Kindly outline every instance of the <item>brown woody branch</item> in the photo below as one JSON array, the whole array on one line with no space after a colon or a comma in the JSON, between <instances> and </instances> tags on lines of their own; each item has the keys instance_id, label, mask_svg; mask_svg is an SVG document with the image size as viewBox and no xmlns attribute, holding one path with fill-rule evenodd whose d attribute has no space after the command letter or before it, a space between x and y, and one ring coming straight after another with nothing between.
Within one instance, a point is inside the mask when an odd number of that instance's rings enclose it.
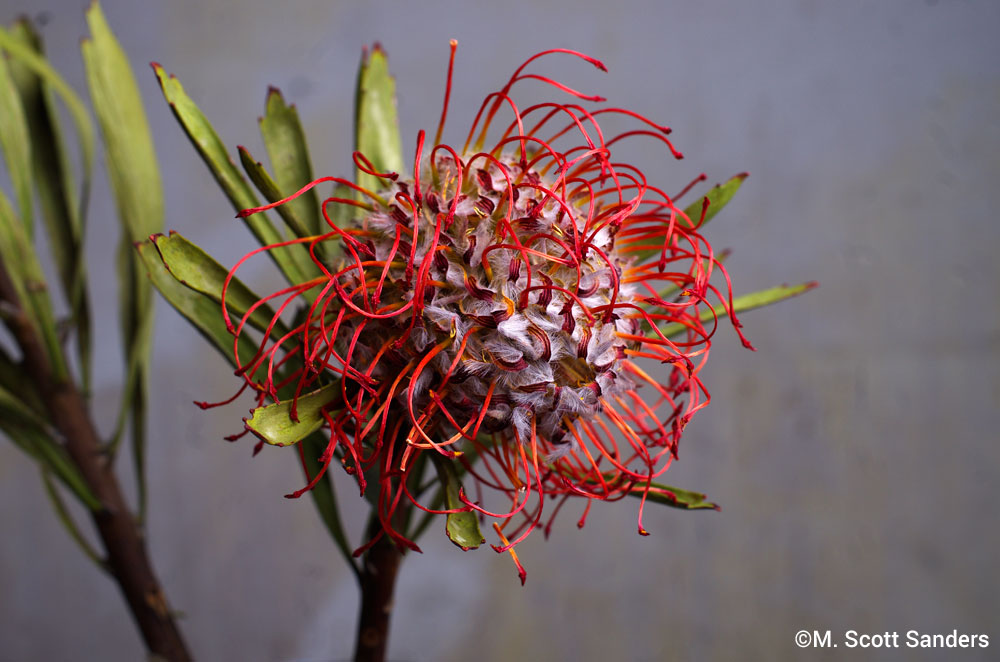
<instances>
[{"instance_id":1,"label":"brown woody branch","mask_svg":"<svg viewBox=\"0 0 1000 662\"><path fill-rule=\"evenodd\" d=\"M24 370L38 390L52 423L61 435L67 452L102 505L102 509L90 512L107 556L107 566L120 587L150 653L170 661L185 661L191 658L167 603L166 597L155 574L146 548L144 536L126 502L108 456L102 450L100 439L83 398L72 379L55 380L45 349L32 323L24 312L8 273L0 259L0 301L7 302L10 313L6 318L6 322L22 352Z\"/></svg>"}]
</instances>

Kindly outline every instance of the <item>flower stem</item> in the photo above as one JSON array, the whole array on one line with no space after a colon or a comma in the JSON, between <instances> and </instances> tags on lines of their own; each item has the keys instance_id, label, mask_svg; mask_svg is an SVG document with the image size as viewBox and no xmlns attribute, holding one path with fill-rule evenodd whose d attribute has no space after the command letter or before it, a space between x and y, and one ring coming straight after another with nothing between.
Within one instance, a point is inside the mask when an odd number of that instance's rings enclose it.
<instances>
[{"instance_id":1,"label":"flower stem","mask_svg":"<svg viewBox=\"0 0 1000 662\"><path fill-rule=\"evenodd\" d=\"M360 574L361 606L354 658L356 662L383 662L387 651L394 590L400 563L402 559L402 552L387 534L383 536L365 553ZM373 515L369 523L367 535L371 538L381 530L381 523L377 517Z\"/></svg>"},{"instance_id":2,"label":"flower stem","mask_svg":"<svg viewBox=\"0 0 1000 662\"><path fill-rule=\"evenodd\" d=\"M23 368L37 388L52 423L59 432L68 454L101 504L91 515L107 555L107 568L118 584L137 624L150 654L172 662L192 659L169 608L165 595L155 574L145 544L144 534L127 504L109 458L103 450L98 434L83 397L71 378L57 378L53 373L44 345L24 310L4 265L0 259L0 301L7 303L11 314L4 318L23 354Z\"/></svg>"}]
</instances>

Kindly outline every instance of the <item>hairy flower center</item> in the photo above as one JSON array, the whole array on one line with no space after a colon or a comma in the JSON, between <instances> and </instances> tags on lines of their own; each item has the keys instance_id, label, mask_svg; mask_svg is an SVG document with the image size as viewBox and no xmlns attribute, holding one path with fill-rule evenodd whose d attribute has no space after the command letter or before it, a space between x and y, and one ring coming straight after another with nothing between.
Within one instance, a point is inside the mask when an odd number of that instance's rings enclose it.
<instances>
[{"instance_id":1,"label":"hairy flower center","mask_svg":"<svg viewBox=\"0 0 1000 662\"><path fill-rule=\"evenodd\" d=\"M414 313L367 320L362 333L339 332L337 349L377 363L372 376L381 381L412 371L409 388L399 395L413 411L449 411L453 427L481 414L483 430L493 431L512 425L524 440L534 418L537 433L555 444L564 439L564 416L592 416L601 410L601 400L633 386L619 369L628 343L621 336L637 333L638 323L612 311L633 297L632 289L620 282L625 260L614 253L614 228L586 187L538 172L509 153L498 159L475 156L460 171L452 157L439 157L424 166L420 181L398 181L378 196L387 202L361 221L376 265L363 273L346 268L340 284L359 301L365 292L375 310L388 312L410 304ZM427 428L447 418L423 422Z\"/></svg>"}]
</instances>

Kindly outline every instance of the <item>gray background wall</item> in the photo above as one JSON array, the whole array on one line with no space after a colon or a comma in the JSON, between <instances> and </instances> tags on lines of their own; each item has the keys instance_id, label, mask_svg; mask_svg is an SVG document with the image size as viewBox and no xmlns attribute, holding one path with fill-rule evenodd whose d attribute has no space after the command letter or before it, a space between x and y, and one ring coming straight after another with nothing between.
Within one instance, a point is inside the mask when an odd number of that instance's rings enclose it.
<instances>
[{"instance_id":1,"label":"gray background wall","mask_svg":"<svg viewBox=\"0 0 1000 662\"><path fill-rule=\"evenodd\" d=\"M1000 397L998 287L1000 136L1000 4L984 1L579 2L389 3L179 1L146 3L107 0L105 11L136 65L163 167L169 228L177 229L229 263L253 246L171 117L145 61L156 60L177 74L232 148L241 143L263 155L256 129L267 84L278 85L297 104L309 131L316 173L349 173L352 82L361 45L381 39L398 77L404 140L408 153L419 129L436 127L450 37L460 40L449 133L457 142L483 95L499 86L527 55L547 47L572 47L604 59L611 74L553 59L550 72L672 125L683 163L634 141L624 155L670 191L704 170L714 182L746 169L752 178L708 233L717 248L729 246L737 292L817 278L823 286L806 297L743 318L758 353L746 352L730 332L719 338L704 376L715 400L689 427L680 461L669 470L669 482L705 491L724 506L720 514L648 509L648 539L635 535L634 506L596 504L584 531L573 526L579 510L565 511L548 542L536 534L519 549L530 576L522 589L508 560L485 549L463 555L435 527L405 564L397 597L391 657L412 660L605 659L878 659L876 652L799 651L792 640L798 629L983 633L994 641L989 650L884 655L885 659L993 659L1000 644L997 407ZM243 406L201 413L190 401L227 397L234 384L224 365L172 311L160 305L153 366L150 463L152 554L194 650L202 660L322 660L349 656L355 627L355 587L308 503L280 498L301 483L292 452L271 451L251 460L249 442L229 446L221 437L238 429ZM77 553L51 513L30 464L4 442L0 451L0 660L140 659L142 648L116 589ZM121 388L112 253L118 234L105 180L97 181L88 240L94 304L99 313L95 412L109 422ZM45 11L51 56L79 90L85 90L77 47L84 30L80 0L3 0L0 19ZM358 538L356 496L344 489L342 497Z\"/></svg>"}]
</instances>

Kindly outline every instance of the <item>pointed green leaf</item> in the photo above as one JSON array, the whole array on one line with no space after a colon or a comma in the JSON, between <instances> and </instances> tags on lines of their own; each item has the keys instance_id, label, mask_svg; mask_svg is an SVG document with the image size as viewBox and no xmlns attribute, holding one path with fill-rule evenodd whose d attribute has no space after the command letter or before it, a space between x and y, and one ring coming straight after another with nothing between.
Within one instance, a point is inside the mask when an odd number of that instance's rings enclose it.
<instances>
[{"instance_id":1,"label":"pointed green leaf","mask_svg":"<svg viewBox=\"0 0 1000 662\"><path fill-rule=\"evenodd\" d=\"M720 510L719 505L706 501L707 495L652 482L646 500L681 509L705 509ZM641 498L645 490L645 484L640 483L633 486L629 493L632 496Z\"/></svg>"},{"instance_id":2,"label":"pointed green leaf","mask_svg":"<svg viewBox=\"0 0 1000 662\"><path fill-rule=\"evenodd\" d=\"M478 518L475 512L468 510L463 512L449 513L446 517L446 534L451 541L465 551L478 548L485 540L479 528ZM448 510L466 507L459 497L461 482L453 460L445 457L434 451L426 451L431 453L431 457L444 490L445 504Z\"/></svg>"},{"instance_id":3,"label":"pointed green leaf","mask_svg":"<svg viewBox=\"0 0 1000 662\"><path fill-rule=\"evenodd\" d=\"M36 74L63 100L74 122L79 142L82 174L79 220L81 231L85 224L86 201L88 197L93 164L95 139L89 115L83 103L61 76L45 60L35 49L0 28L0 48Z\"/></svg>"},{"instance_id":4,"label":"pointed green leaf","mask_svg":"<svg viewBox=\"0 0 1000 662\"><path fill-rule=\"evenodd\" d=\"M290 398L279 403L260 407L254 410L251 418L245 421L247 427L268 444L279 446L288 446L297 443L321 427L325 421L322 412L341 396L341 385L335 382L310 393L302 395L295 402ZM297 421L292 418L294 404Z\"/></svg>"},{"instance_id":5,"label":"pointed green leaf","mask_svg":"<svg viewBox=\"0 0 1000 662\"><path fill-rule=\"evenodd\" d=\"M92 103L100 126L105 148L107 170L123 232L119 250L120 319L126 365L126 378L118 424L109 445L112 456L116 450L127 420L131 420L133 451L139 495L138 513L141 520L145 510L145 429L146 387L153 328L153 303L151 286L139 268L132 244L162 229L164 213L162 188L155 151L140 93L127 56L108 25L99 4L95 0L85 12L92 38L82 41L81 49Z\"/></svg>"},{"instance_id":6,"label":"pointed green leaf","mask_svg":"<svg viewBox=\"0 0 1000 662\"><path fill-rule=\"evenodd\" d=\"M387 56L377 43L369 54L364 52L358 73L355 114L355 146L372 164L377 172L402 172L404 167L397 115L394 78L389 73ZM356 181L361 187L376 193L384 187L377 178L357 170Z\"/></svg>"},{"instance_id":7,"label":"pointed green leaf","mask_svg":"<svg viewBox=\"0 0 1000 662\"><path fill-rule=\"evenodd\" d=\"M14 423L33 426L43 429L48 425L43 416L30 405L0 383L0 415Z\"/></svg>"},{"instance_id":8,"label":"pointed green leaf","mask_svg":"<svg viewBox=\"0 0 1000 662\"><path fill-rule=\"evenodd\" d=\"M93 37L82 42L82 51L92 102L104 137L109 177L115 197L121 222L130 242L137 242L160 230L163 223L163 195L156 155L139 89L126 55L108 25L98 3L94 1L85 14Z\"/></svg>"},{"instance_id":9,"label":"pointed green leaf","mask_svg":"<svg viewBox=\"0 0 1000 662\"><path fill-rule=\"evenodd\" d=\"M31 150L28 127L18 89L5 58L0 56L0 145L4 154L20 217L25 224L28 236L33 236L33 210Z\"/></svg>"},{"instance_id":10,"label":"pointed green leaf","mask_svg":"<svg viewBox=\"0 0 1000 662\"><path fill-rule=\"evenodd\" d=\"M783 285L734 298L733 303L734 312L738 313L769 305L796 296L815 287L819 284L813 281L793 286ZM724 317L728 315L725 306L719 304L701 313L699 319L703 322L708 322L718 317ZM666 336L671 337L682 333L689 328L682 323L673 323L662 328L661 332ZM658 337L653 334L648 337Z\"/></svg>"},{"instance_id":11,"label":"pointed green leaf","mask_svg":"<svg viewBox=\"0 0 1000 662\"><path fill-rule=\"evenodd\" d=\"M697 224L701 217L704 200L708 200L709 205L706 211L702 227L718 214L726 204L730 201L741 186L744 180L748 177L748 173L742 173L733 177L725 183L714 186L702 198L688 206L684 212L693 224ZM658 246L635 251L636 264L640 264L653 257L659 257L662 249Z\"/></svg>"},{"instance_id":12,"label":"pointed green leaf","mask_svg":"<svg viewBox=\"0 0 1000 662\"><path fill-rule=\"evenodd\" d=\"M0 430L24 452L41 466L51 471L80 501L83 505L92 510L98 510L102 507L100 502L90 489L82 475L61 445L56 441L44 420L28 410L27 406L11 393L0 390Z\"/></svg>"},{"instance_id":13,"label":"pointed green leaf","mask_svg":"<svg viewBox=\"0 0 1000 662\"><path fill-rule=\"evenodd\" d=\"M277 184L263 166L261 162L255 160L243 146L237 146L242 166L247 174L258 190L269 203L274 203L286 197L279 189ZM288 204L277 206L276 210L295 235L299 237L305 237L313 234Z\"/></svg>"},{"instance_id":14,"label":"pointed green leaf","mask_svg":"<svg viewBox=\"0 0 1000 662\"><path fill-rule=\"evenodd\" d=\"M151 237L165 266L171 275L184 285L211 298L215 302L221 304L222 287L229 272L204 251L178 233L172 231L169 236L155 235ZM230 282L226 294L227 307L235 317L234 324L252 307L262 299L235 276ZM273 309L267 303L256 308L248 322L260 331L265 331L275 316ZM272 333L280 337L288 333L288 326L280 318L275 321ZM221 305L217 310L217 315L222 316Z\"/></svg>"},{"instance_id":15,"label":"pointed green leaf","mask_svg":"<svg viewBox=\"0 0 1000 662\"><path fill-rule=\"evenodd\" d=\"M0 389L17 394L19 400L38 416L45 416L45 407L33 383L28 377L26 372L22 369L21 365L17 363L0 346Z\"/></svg>"},{"instance_id":16,"label":"pointed green leaf","mask_svg":"<svg viewBox=\"0 0 1000 662\"><path fill-rule=\"evenodd\" d=\"M690 205L685 209L685 213L693 223L697 223L701 216L704 198L708 200L709 206L705 213L705 217L702 226L716 216L733 197L748 176L748 173L740 173L723 184L718 184L709 190L707 194L700 200Z\"/></svg>"},{"instance_id":17,"label":"pointed green leaf","mask_svg":"<svg viewBox=\"0 0 1000 662\"><path fill-rule=\"evenodd\" d=\"M270 160L278 188L285 198L294 193L313 180L312 170L305 136L294 104L286 105L280 91L273 87L268 90L265 115L260 121L260 129ZM319 203L315 188L284 205L306 230L307 236L319 234L323 225L320 218Z\"/></svg>"},{"instance_id":18,"label":"pointed green leaf","mask_svg":"<svg viewBox=\"0 0 1000 662\"><path fill-rule=\"evenodd\" d=\"M206 118L185 92L180 82L172 75L168 75L158 63L152 63L165 97L181 126L237 212L259 206L258 201L234 164L220 139ZM288 246L267 251L290 283L303 283L307 278L298 264L309 259L303 246ZM261 245L270 245L282 242L283 238L264 213L256 213L244 219ZM294 258L297 251L300 255L298 259Z\"/></svg>"},{"instance_id":19,"label":"pointed green leaf","mask_svg":"<svg viewBox=\"0 0 1000 662\"><path fill-rule=\"evenodd\" d=\"M326 472L309 492L315 506L323 522L348 565L358 574L358 569L345 533L340 516L336 498L329 472ZM307 479L314 477L321 469L320 457L325 452L328 442L327 437L318 431L305 438L302 442L304 451L303 456L306 468L308 470Z\"/></svg>"},{"instance_id":20,"label":"pointed green leaf","mask_svg":"<svg viewBox=\"0 0 1000 662\"><path fill-rule=\"evenodd\" d=\"M221 312L220 305L210 297L195 291L178 282L166 269L154 245L148 239L135 245L152 284L174 308L192 324L226 359L230 364L235 366L235 361L233 356L234 342L233 336L227 331ZM258 348L244 335L240 339L239 350L240 362L244 366L251 360Z\"/></svg>"},{"instance_id":21,"label":"pointed green leaf","mask_svg":"<svg viewBox=\"0 0 1000 662\"><path fill-rule=\"evenodd\" d=\"M80 530L52 480L50 471L43 466L41 473L42 480L47 494L60 522L84 554L88 558L102 571L111 573L108 565L90 544Z\"/></svg>"},{"instance_id":22,"label":"pointed green leaf","mask_svg":"<svg viewBox=\"0 0 1000 662\"><path fill-rule=\"evenodd\" d=\"M0 260L12 281L18 297L18 306L28 318L39 336L46 351L53 378L57 382L67 379L68 374L43 273L25 227L5 196L0 190Z\"/></svg>"},{"instance_id":23,"label":"pointed green leaf","mask_svg":"<svg viewBox=\"0 0 1000 662\"><path fill-rule=\"evenodd\" d=\"M30 133L34 182L38 192L47 238L65 296L70 308L71 322L75 332L83 391L89 391L91 363L91 326L84 260L80 210L76 201L69 156L63 142L52 84L45 76L29 66L19 57L10 58L9 65L20 95ZM23 19L11 27L10 36L40 58L42 49L40 37L28 21ZM81 140L93 142L92 136L81 136ZM84 120L89 133L89 119L84 112Z\"/></svg>"}]
</instances>

